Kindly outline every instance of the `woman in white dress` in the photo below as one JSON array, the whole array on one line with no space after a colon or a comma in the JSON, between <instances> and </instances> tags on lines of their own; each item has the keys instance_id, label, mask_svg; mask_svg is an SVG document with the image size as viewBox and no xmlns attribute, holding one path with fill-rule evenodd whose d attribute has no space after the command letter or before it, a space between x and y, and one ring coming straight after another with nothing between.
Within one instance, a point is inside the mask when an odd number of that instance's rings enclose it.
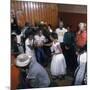
<instances>
[{"instance_id":1,"label":"woman in white dress","mask_svg":"<svg viewBox=\"0 0 90 90\"><path fill-rule=\"evenodd\" d=\"M76 70L75 73L75 80L74 85L82 85L83 82L85 77L85 74L88 74L86 72L87 68L86 64L87 66L87 54L86 50L84 51L83 49L83 52L79 53L78 56L78 61L79 65Z\"/></svg>"},{"instance_id":2,"label":"woman in white dress","mask_svg":"<svg viewBox=\"0 0 90 90\"><path fill-rule=\"evenodd\" d=\"M52 76L58 77L59 75L59 77L65 75L66 73L66 64L64 56L62 53L62 52L59 41L58 42L58 37L56 33L52 33L51 36L51 38L53 42L51 47L51 51L53 56L52 55L51 68L51 72Z\"/></svg>"}]
</instances>

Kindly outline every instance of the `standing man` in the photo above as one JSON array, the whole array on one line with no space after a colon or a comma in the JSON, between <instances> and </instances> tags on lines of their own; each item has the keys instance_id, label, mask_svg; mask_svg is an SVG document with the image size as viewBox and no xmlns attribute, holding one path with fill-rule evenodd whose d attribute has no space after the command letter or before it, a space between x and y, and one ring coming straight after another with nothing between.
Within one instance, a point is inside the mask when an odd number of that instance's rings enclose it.
<instances>
[{"instance_id":1,"label":"standing man","mask_svg":"<svg viewBox=\"0 0 90 90\"><path fill-rule=\"evenodd\" d=\"M35 52L37 61L41 64L44 65L44 63L46 59L46 55L44 51L43 46L46 41L46 39L44 35L43 34L42 30L39 30L37 34L37 35L34 36L34 40L35 48Z\"/></svg>"},{"instance_id":2,"label":"standing man","mask_svg":"<svg viewBox=\"0 0 90 90\"><path fill-rule=\"evenodd\" d=\"M75 37L75 33L72 31L70 26L68 26L67 29L67 31L64 35L64 37L63 41L64 45L63 54L64 54L67 66L67 73L71 75L74 75L74 73L78 65L77 61L77 57L75 49L75 39L74 41Z\"/></svg>"},{"instance_id":3,"label":"standing man","mask_svg":"<svg viewBox=\"0 0 90 90\"><path fill-rule=\"evenodd\" d=\"M63 38L66 31L67 33L67 29L64 28L64 24L63 21L60 21L59 24L59 28L56 29L56 34L57 32L59 42L62 43L63 43Z\"/></svg>"}]
</instances>

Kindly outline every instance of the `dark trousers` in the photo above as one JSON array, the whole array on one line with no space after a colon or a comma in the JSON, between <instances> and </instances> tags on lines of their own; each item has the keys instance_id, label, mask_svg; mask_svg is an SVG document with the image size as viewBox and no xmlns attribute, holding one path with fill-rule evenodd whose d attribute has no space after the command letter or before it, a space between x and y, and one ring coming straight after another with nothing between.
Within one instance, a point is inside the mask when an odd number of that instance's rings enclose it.
<instances>
[{"instance_id":1,"label":"dark trousers","mask_svg":"<svg viewBox=\"0 0 90 90\"><path fill-rule=\"evenodd\" d=\"M73 46L69 47L68 51L66 48L65 50L65 44L63 43L61 43L61 47L64 55L65 57L67 68L67 70L73 73L73 75L78 65L77 60L77 56L75 50Z\"/></svg>"},{"instance_id":2,"label":"dark trousers","mask_svg":"<svg viewBox=\"0 0 90 90\"><path fill-rule=\"evenodd\" d=\"M46 55L43 49L44 48L36 48L35 51L36 58L39 63L43 65L44 64L46 59Z\"/></svg>"}]
</instances>

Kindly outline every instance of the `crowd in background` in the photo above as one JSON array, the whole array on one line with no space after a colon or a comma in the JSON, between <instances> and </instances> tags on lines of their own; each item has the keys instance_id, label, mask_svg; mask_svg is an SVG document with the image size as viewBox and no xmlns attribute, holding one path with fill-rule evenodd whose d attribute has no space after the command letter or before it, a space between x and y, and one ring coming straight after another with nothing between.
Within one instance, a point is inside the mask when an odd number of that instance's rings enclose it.
<instances>
[{"instance_id":1,"label":"crowd in background","mask_svg":"<svg viewBox=\"0 0 90 90\"><path fill-rule=\"evenodd\" d=\"M16 57L16 63L15 63L18 68L20 68L21 72L21 84L19 88L32 88L45 87L49 87L51 84L51 82L48 74L45 68L46 67L49 65L50 65L50 72L52 76L52 79L61 79L65 78L66 73L67 74L71 75L74 79L74 80L72 83L72 85L80 85L85 84L87 83L86 78L87 76L86 71L87 62L86 58L87 52L87 28L86 23L82 22L81 22L77 25L78 29L78 31L74 33L70 25L67 25L65 28L63 20L60 20L59 23L59 27L54 30L53 29L51 25L44 22L45 21L40 21L40 22L35 24L35 26L30 25L30 23L26 22L24 27L22 28L19 27L16 20L14 16L12 16L11 21L11 53L15 55Z\"/></svg>"}]
</instances>

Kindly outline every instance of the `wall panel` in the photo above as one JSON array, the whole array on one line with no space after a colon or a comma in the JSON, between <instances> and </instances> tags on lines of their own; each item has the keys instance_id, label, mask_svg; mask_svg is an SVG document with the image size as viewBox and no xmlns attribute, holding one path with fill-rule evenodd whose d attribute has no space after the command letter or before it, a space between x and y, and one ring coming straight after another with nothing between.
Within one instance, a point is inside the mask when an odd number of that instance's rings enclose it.
<instances>
[{"instance_id":1,"label":"wall panel","mask_svg":"<svg viewBox=\"0 0 90 90\"><path fill-rule=\"evenodd\" d=\"M35 22L38 22L42 20L48 23L49 24L50 24L55 28L57 26L58 22L58 9L57 4L52 4L44 3L36 2L32 2L26 1L28 2L24 1L12 1L11 4L12 8L10 9L13 9L15 13L18 20L17 20L19 25L22 26L26 23L24 22L29 22L30 24L35 25ZM20 11L21 9L22 15L20 15L18 16L17 12Z\"/></svg>"},{"instance_id":2,"label":"wall panel","mask_svg":"<svg viewBox=\"0 0 90 90\"><path fill-rule=\"evenodd\" d=\"M58 13L60 14L59 17L62 17L63 21L64 21L65 25L72 25L72 31L77 31L77 27L80 22L84 22L87 23L87 14L73 13L63 12Z\"/></svg>"}]
</instances>

